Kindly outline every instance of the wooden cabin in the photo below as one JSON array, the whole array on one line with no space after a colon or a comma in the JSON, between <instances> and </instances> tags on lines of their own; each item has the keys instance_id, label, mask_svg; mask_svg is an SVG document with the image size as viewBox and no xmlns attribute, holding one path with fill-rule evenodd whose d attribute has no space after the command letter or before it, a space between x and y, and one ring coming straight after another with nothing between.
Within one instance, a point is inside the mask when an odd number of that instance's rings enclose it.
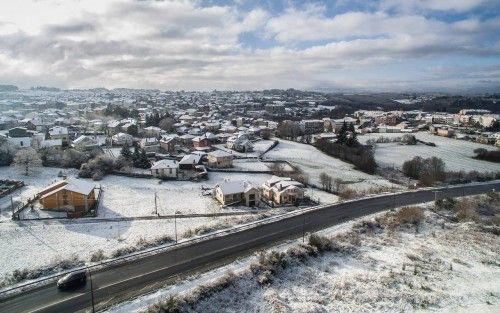
<instances>
[{"instance_id":1,"label":"wooden cabin","mask_svg":"<svg viewBox=\"0 0 500 313\"><path fill-rule=\"evenodd\" d=\"M94 190L95 188L94 184L80 179L65 179L47 187L38 194L39 200L44 210L65 211L75 213L75 215L79 216L93 208L96 201Z\"/></svg>"}]
</instances>

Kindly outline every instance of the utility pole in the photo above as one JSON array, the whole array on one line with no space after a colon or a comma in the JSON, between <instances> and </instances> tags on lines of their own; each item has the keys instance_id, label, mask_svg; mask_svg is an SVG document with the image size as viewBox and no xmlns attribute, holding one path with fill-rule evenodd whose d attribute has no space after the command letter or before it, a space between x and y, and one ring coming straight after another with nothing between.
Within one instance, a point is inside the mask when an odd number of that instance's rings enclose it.
<instances>
[{"instance_id":1,"label":"utility pole","mask_svg":"<svg viewBox=\"0 0 500 313\"><path fill-rule=\"evenodd\" d=\"M13 220L15 216L14 215L15 212L13 200L12 194L10 197L11 202L12 216Z\"/></svg>"},{"instance_id":2,"label":"utility pole","mask_svg":"<svg viewBox=\"0 0 500 313\"><path fill-rule=\"evenodd\" d=\"M304 213L303 220L303 244L305 241L305 215Z\"/></svg>"},{"instance_id":3,"label":"utility pole","mask_svg":"<svg viewBox=\"0 0 500 313\"><path fill-rule=\"evenodd\" d=\"M158 217L157 201L157 192L155 191L154 199L155 205L155 212Z\"/></svg>"},{"instance_id":4,"label":"utility pole","mask_svg":"<svg viewBox=\"0 0 500 313\"><path fill-rule=\"evenodd\" d=\"M174 216L174 224L175 236L175 240L176 244L178 243L177 230L177 226L176 219L177 211L175 211Z\"/></svg>"},{"instance_id":5,"label":"utility pole","mask_svg":"<svg viewBox=\"0 0 500 313\"><path fill-rule=\"evenodd\" d=\"M87 268L89 275L90 280L91 294L92 309L92 313L95 313L95 306L94 299L93 286L93 282L92 277L91 270L87 265Z\"/></svg>"}]
</instances>

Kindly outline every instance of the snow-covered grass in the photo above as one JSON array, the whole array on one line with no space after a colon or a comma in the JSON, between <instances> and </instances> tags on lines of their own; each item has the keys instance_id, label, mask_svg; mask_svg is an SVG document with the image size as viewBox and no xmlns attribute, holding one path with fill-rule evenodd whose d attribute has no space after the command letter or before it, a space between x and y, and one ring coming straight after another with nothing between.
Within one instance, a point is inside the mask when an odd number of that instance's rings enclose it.
<instances>
[{"instance_id":1,"label":"snow-covered grass","mask_svg":"<svg viewBox=\"0 0 500 313\"><path fill-rule=\"evenodd\" d=\"M400 187L393 184L387 180L379 176L367 174L355 169L353 165L327 155L310 145L283 140L279 140L279 144L273 149L265 155L265 158L272 159L286 160L302 169L310 178L310 182L320 186L320 181L319 176L323 171L336 179L338 178L348 183L346 186L360 190L365 190L371 187Z\"/></svg>"},{"instance_id":2,"label":"snow-covered grass","mask_svg":"<svg viewBox=\"0 0 500 313\"><path fill-rule=\"evenodd\" d=\"M436 214L426 211L418 228L410 223L391 224L401 215L397 213L377 214L377 218L366 218L364 223L357 223L350 229L338 228L322 231L323 235L332 236L333 250L294 258L289 252L285 263L280 261L281 255L272 258L250 257L224 268L233 272L224 276L221 270L186 281L110 309L109 312L142 312L160 298L177 295L191 303L181 308L187 312L401 312L497 312L500 308L500 242L497 235L484 230L479 224L469 222L463 223L449 223ZM263 261L274 264L269 273L260 269ZM287 243L287 249L294 248L296 252L304 248ZM272 279L262 284L264 275ZM282 246L277 251L284 251Z\"/></svg>"},{"instance_id":3,"label":"snow-covered grass","mask_svg":"<svg viewBox=\"0 0 500 313\"><path fill-rule=\"evenodd\" d=\"M427 157L435 156L444 160L448 170L457 171L463 170L468 171L474 170L487 172L488 171L499 171L499 166L495 163L481 160L473 159L474 154L473 150L479 148L484 148L494 150L494 147L468 141L449 138L433 135L427 132L419 132L414 134L417 139L427 142L432 142L436 144L436 147L428 146L420 143L416 145L401 145L397 143L382 143L376 144L375 155L376 162L381 165L387 167L401 167L404 162L411 159L416 156ZM391 138L403 136L403 134L393 133L381 134L371 134L358 137L361 142L365 142L370 139L375 139L381 136Z\"/></svg>"},{"instance_id":4,"label":"snow-covered grass","mask_svg":"<svg viewBox=\"0 0 500 313\"><path fill-rule=\"evenodd\" d=\"M92 254L101 248L108 255L118 249L136 245L140 239L151 240L168 235L174 237L174 220L166 219L165 220L83 223L65 223L57 221L43 222L17 222L5 221L0 224L0 265L0 276L9 274L16 269L43 267L55 261L69 259L74 256L85 261L89 261ZM179 234L196 225L208 225L219 220L212 218L191 218L189 219L177 219L177 227Z\"/></svg>"},{"instance_id":5,"label":"snow-covered grass","mask_svg":"<svg viewBox=\"0 0 500 313\"><path fill-rule=\"evenodd\" d=\"M0 276L8 274L17 269L42 267L57 260L69 259L75 256L80 259L88 261L91 255L100 249L104 250L107 255L118 249L136 245L140 239L149 240L168 235L174 236L173 220L146 220L111 222L91 222L87 219L68 222L55 220L43 222L35 221L11 221L10 197L1 198L0 243L0 262L3 266L0 270ZM155 191L157 196L158 214L165 215L181 212L183 214L226 212L243 209L238 207L221 208L210 196L203 196L201 186L212 187L216 184L226 181L245 180L259 186L272 175L267 174L257 174L210 172L208 181L197 183L181 181L160 181L156 179L146 179L109 175L95 185L101 185L104 191L97 218L107 218L152 216L155 210ZM55 181L60 180L57 176L60 170L56 168L41 168L37 175L25 177L12 167L1 167L0 177L16 180L24 180L27 185L13 194L14 201L26 201L42 189ZM177 220L178 233L183 234L189 229L203 226L210 227L223 221L237 224L240 218L194 218ZM328 193L314 190L314 198L321 198L321 204L337 201L336 197ZM33 212L26 210L27 217L45 217L49 215L60 215L37 210ZM76 176L76 170L65 170L69 176ZM269 213L277 214L283 211L276 210Z\"/></svg>"}]
</instances>

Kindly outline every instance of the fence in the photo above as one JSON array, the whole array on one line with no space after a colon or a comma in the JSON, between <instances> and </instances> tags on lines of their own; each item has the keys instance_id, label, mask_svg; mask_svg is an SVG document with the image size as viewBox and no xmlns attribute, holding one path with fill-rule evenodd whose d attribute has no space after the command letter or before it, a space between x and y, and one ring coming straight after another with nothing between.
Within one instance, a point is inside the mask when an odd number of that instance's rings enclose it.
<instances>
[{"instance_id":1,"label":"fence","mask_svg":"<svg viewBox=\"0 0 500 313\"><path fill-rule=\"evenodd\" d=\"M0 180L0 185L11 185L11 187L4 189L3 188L0 192L0 198L26 185L24 183L23 181L1 180Z\"/></svg>"}]
</instances>

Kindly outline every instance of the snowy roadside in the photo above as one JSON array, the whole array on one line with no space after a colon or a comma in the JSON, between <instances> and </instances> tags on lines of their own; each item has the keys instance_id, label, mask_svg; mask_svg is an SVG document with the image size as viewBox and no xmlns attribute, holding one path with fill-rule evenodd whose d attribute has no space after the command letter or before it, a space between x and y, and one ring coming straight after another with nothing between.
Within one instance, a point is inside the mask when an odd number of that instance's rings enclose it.
<instances>
[{"instance_id":1,"label":"snowy roadside","mask_svg":"<svg viewBox=\"0 0 500 313\"><path fill-rule=\"evenodd\" d=\"M473 222L466 218L461 222L451 223L440 215L414 207L396 212L382 213L320 232L322 236L328 237L339 250L326 251L303 259L291 258L280 266L272 267L271 280L261 284L261 274L255 273L256 256L233 263L215 271L182 281L177 284L109 309L108 312L158 312L159 308L150 306L154 301L165 300L162 304L189 312L238 312L242 311L263 312L277 311L296 312L398 312L402 311L421 312L498 312L500 305L500 241L497 234L479 222ZM470 205L480 197L473 197L457 203L454 209L443 213L462 216L464 208L471 209ZM477 202L483 211L486 203L490 203L489 209L494 210L493 223L500 213L498 197L494 205L489 202ZM293 248L300 252L300 247L295 240L275 248L280 252ZM189 301L183 307L181 301ZM167 300L169 296L177 296Z\"/></svg>"}]
</instances>

